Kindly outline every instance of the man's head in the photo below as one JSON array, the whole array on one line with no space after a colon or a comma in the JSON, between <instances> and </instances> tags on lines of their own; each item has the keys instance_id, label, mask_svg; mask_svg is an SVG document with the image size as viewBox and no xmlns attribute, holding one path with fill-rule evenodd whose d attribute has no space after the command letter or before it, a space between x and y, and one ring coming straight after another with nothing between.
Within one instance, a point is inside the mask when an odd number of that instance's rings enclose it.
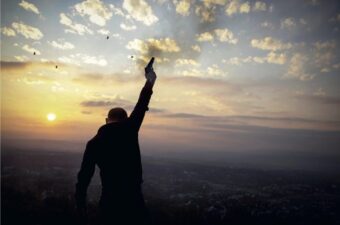
<instances>
[{"instance_id":1,"label":"man's head","mask_svg":"<svg viewBox=\"0 0 340 225\"><path fill-rule=\"evenodd\" d=\"M117 107L116 108L112 108L108 113L108 117L106 119L106 123L116 122L120 122L126 119L127 119L127 113L123 108Z\"/></svg>"}]
</instances>

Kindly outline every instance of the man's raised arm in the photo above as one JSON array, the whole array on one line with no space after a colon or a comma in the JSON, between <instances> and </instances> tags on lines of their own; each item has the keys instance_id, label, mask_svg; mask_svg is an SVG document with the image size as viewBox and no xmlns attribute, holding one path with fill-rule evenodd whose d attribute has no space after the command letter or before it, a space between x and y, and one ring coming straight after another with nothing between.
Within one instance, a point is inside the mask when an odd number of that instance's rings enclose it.
<instances>
[{"instance_id":1,"label":"man's raised arm","mask_svg":"<svg viewBox=\"0 0 340 225\"><path fill-rule=\"evenodd\" d=\"M152 58L148 64L145 69L145 73L146 81L144 86L141 92L137 103L129 118L132 122L133 126L137 129L137 132L139 130L144 118L145 114L145 113L148 109L148 105L151 98L152 93L153 93L152 89L154 85L156 78L156 74L153 69L153 65L154 59L152 56Z\"/></svg>"}]
</instances>

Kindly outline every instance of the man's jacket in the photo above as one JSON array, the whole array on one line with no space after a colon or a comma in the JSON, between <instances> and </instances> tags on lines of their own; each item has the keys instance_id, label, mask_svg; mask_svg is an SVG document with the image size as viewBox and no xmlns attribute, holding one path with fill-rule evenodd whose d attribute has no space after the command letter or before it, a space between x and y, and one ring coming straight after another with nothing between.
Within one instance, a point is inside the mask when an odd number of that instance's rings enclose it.
<instances>
[{"instance_id":1,"label":"man's jacket","mask_svg":"<svg viewBox=\"0 0 340 225\"><path fill-rule=\"evenodd\" d=\"M152 86L147 81L141 92L137 103L129 118L124 121L109 123L100 127L97 134L87 143L78 177L78 181L76 185L76 200L78 208L86 206L86 197L87 189L95 170L96 165L99 167L102 184L102 199L114 199L125 193L129 193L129 190L139 189L142 182L142 169L140 151L138 139L138 133L144 118L145 113L148 109L148 105L152 94Z\"/></svg>"}]
</instances>

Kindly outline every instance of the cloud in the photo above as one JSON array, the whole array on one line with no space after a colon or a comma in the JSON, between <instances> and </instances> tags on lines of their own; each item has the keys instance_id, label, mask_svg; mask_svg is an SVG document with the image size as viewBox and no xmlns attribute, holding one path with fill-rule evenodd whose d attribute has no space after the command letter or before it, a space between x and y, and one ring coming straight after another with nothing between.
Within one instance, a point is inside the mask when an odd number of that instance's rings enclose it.
<instances>
[{"instance_id":1,"label":"cloud","mask_svg":"<svg viewBox=\"0 0 340 225\"><path fill-rule=\"evenodd\" d=\"M134 50L141 52L143 54L148 52L148 44L143 41L139 39L134 39L133 41L129 41L127 45L126 46L127 49Z\"/></svg>"},{"instance_id":2,"label":"cloud","mask_svg":"<svg viewBox=\"0 0 340 225\"><path fill-rule=\"evenodd\" d=\"M72 80L74 81L84 83L93 83L97 81L103 81L105 77L103 74L97 73L84 73L80 74L77 74L79 75Z\"/></svg>"},{"instance_id":3,"label":"cloud","mask_svg":"<svg viewBox=\"0 0 340 225\"><path fill-rule=\"evenodd\" d=\"M282 20L281 21L280 23L281 29L292 29L296 27L297 25L294 18L290 17L288 18L286 18Z\"/></svg>"},{"instance_id":4,"label":"cloud","mask_svg":"<svg viewBox=\"0 0 340 225\"><path fill-rule=\"evenodd\" d=\"M202 0L204 1L199 1L199 4L196 4L195 7L195 14L200 17L200 22L204 23L208 22L210 23L216 20L215 17L215 11L220 7L225 5L226 1L227 0Z\"/></svg>"},{"instance_id":5,"label":"cloud","mask_svg":"<svg viewBox=\"0 0 340 225\"><path fill-rule=\"evenodd\" d=\"M208 32L206 32L196 35L196 40L200 42L213 41L214 39L214 37L212 33Z\"/></svg>"},{"instance_id":6,"label":"cloud","mask_svg":"<svg viewBox=\"0 0 340 225\"><path fill-rule=\"evenodd\" d=\"M119 33L115 33L111 35L116 38L120 38L123 39Z\"/></svg>"},{"instance_id":7,"label":"cloud","mask_svg":"<svg viewBox=\"0 0 340 225\"><path fill-rule=\"evenodd\" d=\"M281 41L268 36L263 39L252 39L251 42L251 46L255 48L258 48L264 50L276 51L279 50L289 49L293 46L292 45L291 43L282 43Z\"/></svg>"},{"instance_id":8,"label":"cloud","mask_svg":"<svg viewBox=\"0 0 340 225\"><path fill-rule=\"evenodd\" d=\"M162 57L164 53L173 53L180 52L181 50L177 43L174 39L169 38L165 38L157 39L151 38L144 41L139 39L135 39L131 41L130 40L126 46L127 49L134 50L140 53L141 53L141 55L138 59L137 63L141 66L143 65L150 60L151 57L156 57L157 62L166 62L170 61L168 59L162 60L163 57Z\"/></svg>"},{"instance_id":9,"label":"cloud","mask_svg":"<svg viewBox=\"0 0 340 225\"><path fill-rule=\"evenodd\" d=\"M207 118L208 116L196 114L186 113L172 113L168 114L165 114L162 116L170 118L175 118L188 119Z\"/></svg>"},{"instance_id":10,"label":"cloud","mask_svg":"<svg viewBox=\"0 0 340 225\"><path fill-rule=\"evenodd\" d=\"M318 93L320 94L316 94L308 95L304 94L296 95L296 98L299 99L305 100L317 103L319 104L332 105L340 106L340 98L337 96L328 96L323 92Z\"/></svg>"},{"instance_id":11,"label":"cloud","mask_svg":"<svg viewBox=\"0 0 340 225\"><path fill-rule=\"evenodd\" d=\"M256 63L258 63L262 64L266 62L266 58L265 57L261 57L256 56L252 57L252 60Z\"/></svg>"},{"instance_id":12,"label":"cloud","mask_svg":"<svg viewBox=\"0 0 340 225\"><path fill-rule=\"evenodd\" d=\"M309 59L308 57L300 53L295 53L291 59L290 62L287 73L285 74L284 74L283 78L294 79L305 80L309 80L314 78L314 75L306 72L306 65Z\"/></svg>"},{"instance_id":13,"label":"cloud","mask_svg":"<svg viewBox=\"0 0 340 225\"><path fill-rule=\"evenodd\" d=\"M97 30L97 33L104 35L107 35L111 32L108 30L104 29L101 29Z\"/></svg>"},{"instance_id":14,"label":"cloud","mask_svg":"<svg viewBox=\"0 0 340 225\"><path fill-rule=\"evenodd\" d=\"M87 0L77 4L74 6L77 12L82 16L88 16L90 21L95 24L99 26L105 26L106 22L112 17L112 13L110 9L100 0Z\"/></svg>"},{"instance_id":15,"label":"cloud","mask_svg":"<svg viewBox=\"0 0 340 225\"><path fill-rule=\"evenodd\" d=\"M234 116L210 116L199 114L177 113L165 113L161 116L171 119L175 121L182 120L181 124L185 124L185 121L194 121L199 127L194 130L203 130L208 128L209 133L205 133L200 137L203 138L207 135L215 136L220 136L220 141L228 137L234 138L232 132L240 132L245 135L240 140L236 147L243 146L246 139L255 134L254 140L259 140L263 138L267 141L271 139L268 134L275 136L274 140L277 142L277 137L283 138L280 143L289 143L281 149L287 150L292 147L291 145L292 141L296 142L297 138L300 139L298 143L294 143L293 146L298 146L307 144L310 145L309 150L315 148L315 144L319 146L318 149L323 149L322 144L318 144L318 141L314 142L310 140L317 140L321 137L325 138L324 142L328 143L333 143L335 151L337 150L339 135L340 121L336 120L325 120L309 119L298 117L273 117L244 115ZM230 142L230 140L226 140L221 146L224 149L226 142ZM266 147L272 150L275 144ZM307 138L309 141L306 142Z\"/></svg>"},{"instance_id":16,"label":"cloud","mask_svg":"<svg viewBox=\"0 0 340 225\"><path fill-rule=\"evenodd\" d=\"M233 33L229 30L226 28L222 29L216 29L210 32L206 32L199 34L196 35L196 39L199 43L200 42L214 41L215 38L221 42L227 42L231 44L236 44L238 41L238 39L234 37Z\"/></svg>"},{"instance_id":17,"label":"cloud","mask_svg":"<svg viewBox=\"0 0 340 225\"><path fill-rule=\"evenodd\" d=\"M134 109L135 105L135 103L131 101L125 99L118 95L115 96L111 98L98 98L91 100L82 101L80 104L82 106L88 108L102 108L106 110L109 110L110 108L117 107L121 107L125 109L126 110L131 111ZM151 109L150 107L150 112L157 113L163 113L164 111L164 109L156 108L152 107Z\"/></svg>"},{"instance_id":18,"label":"cloud","mask_svg":"<svg viewBox=\"0 0 340 225\"><path fill-rule=\"evenodd\" d=\"M303 25L307 25L307 21L303 18L300 18L299 21L300 24Z\"/></svg>"},{"instance_id":19,"label":"cloud","mask_svg":"<svg viewBox=\"0 0 340 225\"><path fill-rule=\"evenodd\" d=\"M302 48L300 51L293 52L288 61L288 69L286 73L283 77L286 78L305 80L313 79L317 75L321 73L328 73L340 68L336 60L337 58L336 50L337 48L337 42L334 40L328 40L326 41L317 41L308 45L304 43L294 45L294 48ZM276 50L270 52L276 53L276 57L274 59L274 54L270 55L268 53L267 58L268 60L273 62L282 63L286 60L287 62L287 56L285 56L286 53L277 54ZM227 62L227 60L224 61Z\"/></svg>"},{"instance_id":20,"label":"cloud","mask_svg":"<svg viewBox=\"0 0 340 225\"><path fill-rule=\"evenodd\" d=\"M37 28L33 27L23 23L24 22L13 22L12 25L13 29L18 33L22 35L27 39L40 40L43 36L42 32Z\"/></svg>"},{"instance_id":21,"label":"cloud","mask_svg":"<svg viewBox=\"0 0 340 225\"><path fill-rule=\"evenodd\" d=\"M40 51L34 48L29 46L30 45L25 44L22 48L23 50L32 54L36 53L34 54L39 55L41 54Z\"/></svg>"},{"instance_id":22,"label":"cloud","mask_svg":"<svg viewBox=\"0 0 340 225\"><path fill-rule=\"evenodd\" d=\"M227 59L229 60L223 59L222 61L223 63L227 63L227 64L239 66L243 64L241 63L248 63L252 61L252 57L250 56L245 58L234 57Z\"/></svg>"},{"instance_id":23,"label":"cloud","mask_svg":"<svg viewBox=\"0 0 340 225\"><path fill-rule=\"evenodd\" d=\"M340 63L336 63L335 65L334 63L332 67L337 70L338 69L340 69Z\"/></svg>"},{"instance_id":24,"label":"cloud","mask_svg":"<svg viewBox=\"0 0 340 225\"><path fill-rule=\"evenodd\" d=\"M15 75L20 76L23 74L21 73L17 73L29 69L31 71L35 70L37 73L32 73L31 76L37 75L40 79L42 77L38 74L42 70L54 68L55 64L55 63L50 61L48 62L30 61L24 60L26 61L20 62L14 61L16 62L10 61L1 61L1 69L4 71L15 71ZM50 80L50 78L49 77L45 77L46 80ZM23 58L26 59L25 55ZM64 65L63 65L61 66L66 66Z\"/></svg>"},{"instance_id":25,"label":"cloud","mask_svg":"<svg viewBox=\"0 0 340 225\"><path fill-rule=\"evenodd\" d=\"M335 41L328 41L320 42L322 41L318 41L313 44L314 48L312 53L314 57L314 64L317 68L321 68L320 72L330 72L334 67L331 65L334 63L334 59L336 59L336 56L334 52L337 48L337 45Z\"/></svg>"},{"instance_id":26,"label":"cloud","mask_svg":"<svg viewBox=\"0 0 340 225\"><path fill-rule=\"evenodd\" d=\"M145 42L138 39L134 39L134 40L129 42L127 46L128 49L132 49L142 52L140 53L145 53L149 51L151 48L156 49L163 52L179 52L180 50L180 48L177 43L174 39L167 38L161 39L156 39L150 38L152 39L148 39Z\"/></svg>"},{"instance_id":27,"label":"cloud","mask_svg":"<svg viewBox=\"0 0 340 225\"><path fill-rule=\"evenodd\" d=\"M332 49L336 48L336 42L334 41L326 41L324 42L318 41L314 43L314 47L315 46L317 50Z\"/></svg>"},{"instance_id":28,"label":"cloud","mask_svg":"<svg viewBox=\"0 0 340 225\"><path fill-rule=\"evenodd\" d=\"M232 65L236 65L238 66L242 64L242 59L241 59L238 57L233 57L227 60L225 59L222 60L223 63L226 63Z\"/></svg>"},{"instance_id":29,"label":"cloud","mask_svg":"<svg viewBox=\"0 0 340 225\"><path fill-rule=\"evenodd\" d=\"M190 68L186 70L182 70L177 73L179 74L186 77L203 77L204 75L204 73L202 71L195 68Z\"/></svg>"},{"instance_id":30,"label":"cloud","mask_svg":"<svg viewBox=\"0 0 340 225\"><path fill-rule=\"evenodd\" d=\"M129 15L125 15L123 11L118 7L114 6L116 5L110 4L109 6L111 10L112 10L114 14L119 16L124 17L128 19L131 17Z\"/></svg>"},{"instance_id":31,"label":"cloud","mask_svg":"<svg viewBox=\"0 0 340 225\"><path fill-rule=\"evenodd\" d=\"M237 0L231 0L228 4L225 11L228 16L232 16L232 15L237 13L239 9L240 5L239 7L239 1Z\"/></svg>"},{"instance_id":32,"label":"cloud","mask_svg":"<svg viewBox=\"0 0 340 225\"><path fill-rule=\"evenodd\" d=\"M240 2L240 0L230 0L226 6L225 11L226 15L231 16L238 13L248 13L252 11L256 12L257 11L265 11L267 10L267 6L265 2L257 1L253 4L252 8L248 1L243 3Z\"/></svg>"},{"instance_id":33,"label":"cloud","mask_svg":"<svg viewBox=\"0 0 340 225\"><path fill-rule=\"evenodd\" d=\"M4 70L22 70L28 68L28 67L32 65L31 64L30 62L21 62L5 61L1 61L1 69Z\"/></svg>"},{"instance_id":34,"label":"cloud","mask_svg":"<svg viewBox=\"0 0 340 225\"><path fill-rule=\"evenodd\" d=\"M264 63L279 64L281 65L286 63L287 59L286 55L284 53L280 53L270 52L265 56L263 57L253 56L249 56L242 58L237 57L233 57L228 60L224 60L221 62L226 63L232 65L240 66L241 65L244 63L260 63L260 64Z\"/></svg>"},{"instance_id":35,"label":"cloud","mask_svg":"<svg viewBox=\"0 0 340 225\"><path fill-rule=\"evenodd\" d=\"M92 114L92 112L91 111L87 111L85 110L80 112L83 114L88 115Z\"/></svg>"},{"instance_id":36,"label":"cloud","mask_svg":"<svg viewBox=\"0 0 340 225\"><path fill-rule=\"evenodd\" d=\"M103 58L105 57L100 56L96 57L97 56L91 56L83 54L78 54L81 58L83 63L88 64L98 65L101 66L105 66L107 65L107 61Z\"/></svg>"},{"instance_id":37,"label":"cloud","mask_svg":"<svg viewBox=\"0 0 340 225\"><path fill-rule=\"evenodd\" d=\"M75 34L84 35L85 33L92 34L93 34L93 31L88 28L87 26L81 24L75 23L73 23L72 20L63 13L60 13L60 18L59 22L69 28L70 29L66 29L65 32L73 33Z\"/></svg>"},{"instance_id":38,"label":"cloud","mask_svg":"<svg viewBox=\"0 0 340 225\"><path fill-rule=\"evenodd\" d=\"M321 88L318 88L317 91L316 91L312 94L315 96L326 96L326 95L325 91Z\"/></svg>"},{"instance_id":39,"label":"cloud","mask_svg":"<svg viewBox=\"0 0 340 225\"><path fill-rule=\"evenodd\" d=\"M175 61L176 65L177 66L186 65L199 66L200 64L196 61L192 59L188 59L180 58Z\"/></svg>"},{"instance_id":40,"label":"cloud","mask_svg":"<svg viewBox=\"0 0 340 225\"><path fill-rule=\"evenodd\" d=\"M314 56L315 58L315 65L318 67L323 67L330 66L335 58L336 57L333 53L333 52L329 50L329 51L316 52Z\"/></svg>"},{"instance_id":41,"label":"cloud","mask_svg":"<svg viewBox=\"0 0 340 225\"><path fill-rule=\"evenodd\" d=\"M219 78L226 75L227 73L221 70L217 64L213 64L212 66L208 66L206 70L203 70L194 68L182 69L178 71L177 70L177 74L181 75L185 77L190 77L199 79L203 79L207 81L207 83L212 82L214 87L215 85L215 83L211 81L207 80L207 78L214 80L219 80L215 78ZM186 64L188 65L199 66L199 64L196 64L196 62L185 61L187 62L182 61L183 65ZM200 80L193 80L193 85L194 83ZM179 61L176 61L176 63L180 64Z\"/></svg>"},{"instance_id":42,"label":"cloud","mask_svg":"<svg viewBox=\"0 0 340 225\"><path fill-rule=\"evenodd\" d=\"M28 11L30 11L36 14L40 14L40 13L37 7L33 4L23 0L19 3L19 7L20 6L24 9Z\"/></svg>"},{"instance_id":43,"label":"cloud","mask_svg":"<svg viewBox=\"0 0 340 225\"><path fill-rule=\"evenodd\" d=\"M330 18L328 21L334 23L340 23L340 13L338 13L338 14Z\"/></svg>"},{"instance_id":44,"label":"cloud","mask_svg":"<svg viewBox=\"0 0 340 225\"><path fill-rule=\"evenodd\" d=\"M179 0L174 1L174 3L176 7L176 12L181 15L184 16L188 16L190 13L190 0Z\"/></svg>"},{"instance_id":45,"label":"cloud","mask_svg":"<svg viewBox=\"0 0 340 225\"><path fill-rule=\"evenodd\" d=\"M227 0L203 0L201 1L205 4L204 5L208 7L208 6L215 5L225 5L226 1Z\"/></svg>"},{"instance_id":46,"label":"cloud","mask_svg":"<svg viewBox=\"0 0 340 225\"><path fill-rule=\"evenodd\" d=\"M251 8L249 2L244 2L246 3L241 4L239 10L240 13L249 13Z\"/></svg>"},{"instance_id":47,"label":"cloud","mask_svg":"<svg viewBox=\"0 0 340 225\"><path fill-rule=\"evenodd\" d=\"M192 49L197 52L201 52L201 49L199 45L194 45L190 47L192 48Z\"/></svg>"},{"instance_id":48,"label":"cloud","mask_svg":"<svg viewBox=\"0 0 340 225\"><path fill-rule=\"evenodd\" d=\"M210 68L210 65L207 69L207 74L211 76L224 76L226 73L221 70L218 66L219 65L216 64L212 65Z\"/></svg>"},{"instance_id":49,"label":"cloud","mask_svg":"<svg viewBox=\"0 0 340 225\"><path fill-rule=\"evenodd\" d=\"M58 60L64 63L79 65L83 63L84 64L89 64L101 66L105 66L108 64L106 60L103 56L92 56L84 54L78 53L76 54L72 54L69 56L68 57L66 56L59 57Z\"/></svg>"},{"instance_id":50,"label":"cloud","mask_svg":"<svg viewBox=\"0 0 340 225\"><path fill-rule=\"evenodd\" d=\"M270 29L274 29L274 25L271 23L267 21L265 21L261 23L261 27L270 28Z\"/></svg>"},{"instance_id":51,"label":"cloud","mask_svg":"<svg viewBox=\"0 0 340 225\"><path fill-rule=\"evenodd\" d=\"M285 64L286 62L286 55L282 53L280 54L273 52L269 52L266 58L266 59L268 63L281 64Z\"/></svg>"},{"instance_id":52,"label":"cloud","mask_svg":"<svg viewBox=\"0 0 340 225\"><path fill-rule=\"evenodd\" d=\"M266 11L267 7L266 3L264 2L258 1L257 0L253 6L253 11Z\"/></svg>"},{"instance_id":53,"label":"cloud","mask_svg":"<svg viewBox=\"0 0 340 225\"><path fill-rule=\"evenodd\" d=\"M123 99L119 96L115 96L113 99L109 99L91 100L84 101L80 103L81 106L86 107L92 108L93 107L97 107L102 108L100 107L107 108L118 107L122 107L126 109L131 110L133 107L133 103L127 100Z\"/></svg>"},{"instance_id":54,"label":"cloud","mask_svg":"<svg viewBox=\"0 0 340 225\"><path fill-rule=\"evenodd\" d=\"M83 63L88 64L92 64L102 66L106 66L107 64L107 62L103 56L91 56L83 54L76 54L81 57Z\"/></svg>"},{"instance_id":55,"label":"cloud","mask_svg":"<svg viewBox=\"0 0 340 225\"><path fill-rule=\"evenodd\" d=\"M200 22L211 22L215 21L215 12L216 6L215 6L211 4L205 4L201 5L196 5L195 8L195 14L200 17Z\"/></svg>"},{"instance_id":56,"label":"cloud","mask_svg":"<svg viewBox=\"0 0 340 225\"><path fill-rule=\"evenodd\" d=\"M221 42L227 42L231 44L236 44L238 41L234 36L232 32L226 28L224 29L215 29L214 31L217 39Z\"/></svg>"},{"instance_id":57,"label":"cloud","mask_svg":"<svg viewBox=\"0 0 340 225\"><path fill-rule=\"evenodd\" d=\"M16 36L16 34L15 30L14 30L11 28L7 27L3 27L2 29L1 27L1 31L3 35L8 36Z\"/></svg>"},{"instance_id":58,"label":"cloud","mask_svg":"<svg viewBox=\"0 0 340 225\"><path fill-rule=\"evenodd\" d=\"M323 124L327 126L329 130L334 130L334 129L338 130L340 127L340 121L308 119L299 117L282 117L260 116L242 115L220 116L209 116L200 114L182 113L166 113L161 116L170 118L193 119L195 120L200 119L208 121L213 121L217 124L222 121L227 122L231 124L247 125L264 124L268 125L268 122L275 123L280 123L282 128L287 127L286 124L307 124L314 127L323 127Z\"/></svg>"},{"instance_id":59,"label":"cloud","mask_svg":"<svg viewBox=\"0 0 340 225\"><path fill-rule=\"evenodd\" d=\"M106 110L107 110L114 107L121 107L129 111L133 110L135 103L131 101L127 100L123 98L119 95L115 95L112 97L107 97L103 96L99 97L96 97L90 100L86 100L81 102L80 105L87 108L102 108Z\"/></svg>"},{"instance_id":60,"label":"cloud","mask_svg":"<svg viewBox=\"0 0 340 225\"><path fill-rule=\"evenodd\" d=\"M139 79L138 77L134 77L128 76L122 71L115 73L89 72L82 72L78 73L72 78L72 82L86 86L105 87L109 84L112 86L118 86L122 88L124 88L124 86L128 86L132 83L129 82L134 82Z\"/></svg>"},{"instance_id":61,"label":"cloud","mask_svg":"<svg viewBox=\"0 0 340 225\"><path fill-rule=\"evenodd\" d=\"M111 106L120 105L115 103L117 102L112 101L110 101L106 100L108 101L99 100L95 101L93 100L91 101L85 101L81 102L81 105L85 107L113 107Z\"/></svg>"},{"instance_id":62,"label":"cloud","mask_svg":"<svg viewBox=\"0 0 340 225\"><path fill-rule=\"evenodd\" d=\"M65 41L66 42L61 41L57 42L55 41L51 41L53 42L47 42L51 45L56 48L63 50L69 50L74 49L74 45L70 43Z\"/></svg>"},{"instance_id":63,"label":"cloud","mask_svg":"<svg viewBox=\"0 0 340 225\"><path fill-rule=\"evenodd\" d=\"M128 31L135 30L137 27L134 25L129 26L123 23L120 24L121 29Z\"/></svg>"},{"instance_id":64,"label":"cloud","mask_svg":"<svg viewBox=\"0 0 340 225\"><path fill-rule=\"evenodd\" d=\"M28 61L28 57L24 55L20 55L22 56L14 56L14 57L17 61L22 62Z\"/></svg>"},{"instance_id":65,"label":"cloud","mask_svg":"<svg viewBox=\"0 0 340 225\"><path fill-rule=\"evenodd\" d=\"M58 58L58 62L59 61L66 64L71 64L78 65L79 67L80 63L78 62L79 61L73 58L73 57L62 56Z\"/></svg>"},{"instance_id":66,"label":"cloud","mask_svg":"<svg viewBox=\"0 0 340 225\"><path fill-rule=\"evenodd\" d=\"M146 1L142 0L124 0L123 4L123 8L127 11L132 18L143 23L148 26L149 26L157 22L159 20L158 19L153 13L153 11L151 7Z\"/></svg>"}]
</instances>

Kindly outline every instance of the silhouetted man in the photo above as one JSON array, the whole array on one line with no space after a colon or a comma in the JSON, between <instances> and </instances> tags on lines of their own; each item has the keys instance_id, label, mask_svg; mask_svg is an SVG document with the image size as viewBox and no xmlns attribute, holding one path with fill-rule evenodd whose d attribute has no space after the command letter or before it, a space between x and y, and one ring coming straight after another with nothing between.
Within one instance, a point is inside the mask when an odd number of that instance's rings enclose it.
<instances>
[{"instance_id":1,"label":"silhouetted man","mask_svg":"<svg viewBox=\"0 0 340 225\"><path fill-rule=\"evenodd\" d=\"M86 197L87 189L95 170L96 164L100 169L100 174L102 185L102 193L100 201L101 219L101 224L149 224L149 219L141 189L142 179L142 169L139 144L138 139L138 133L144 118L145 113L148 109L148 105L152 94L152 89L156 79L156 75L152 67L154 59L153 57L145 69L146 82L140 94L137 104L129 117L124 109L120 108L114 108L110 110L106 119L106 124L101 127L96 135L87 144L84 154L81 168L78 174L78 181L76 185L76 200L78 213L83 216L84 222L86 217Z\"/></svg>"}]
</instances>

